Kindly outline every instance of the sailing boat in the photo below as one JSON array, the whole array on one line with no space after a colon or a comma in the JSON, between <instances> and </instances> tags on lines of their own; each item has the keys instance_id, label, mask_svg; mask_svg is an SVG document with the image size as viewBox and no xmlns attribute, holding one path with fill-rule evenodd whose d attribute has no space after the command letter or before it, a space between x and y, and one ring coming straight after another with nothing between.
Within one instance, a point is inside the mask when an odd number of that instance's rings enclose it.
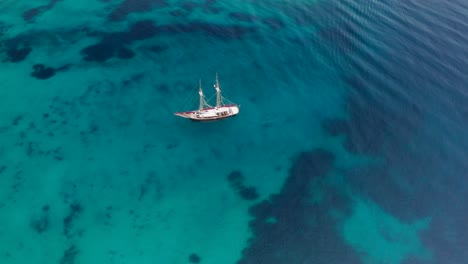
<instances>
[{"instance_id":1,"label":"sailing boat","mask_svg":"<svg viewBox=\"0 0 468 264\"><path fill-rule=\"evenodd\" d=\"M202 88L200 80L199 85L199 109L190 111L182 112L176 112L175 115L181 117L190 119L193 121L212 121L219 120L235 116L239 113L239 106L231 102L226 98L221 95L221 91L218 79L218 74L216 74L216 82L214 86L216 93L216 106L211 106L205 99Z\"/></svg>"}]
</instances>

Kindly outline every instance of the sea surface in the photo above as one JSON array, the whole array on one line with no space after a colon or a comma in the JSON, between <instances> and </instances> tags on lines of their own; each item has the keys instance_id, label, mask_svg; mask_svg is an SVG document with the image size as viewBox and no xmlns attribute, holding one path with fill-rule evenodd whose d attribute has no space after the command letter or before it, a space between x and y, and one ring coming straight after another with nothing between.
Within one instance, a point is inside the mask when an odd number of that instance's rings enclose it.
<instances>
[{"instance_id":1,"label":"sea surface","mask_svg":"<svg viewBox=\"0 0 468 264\"><path fill-rule=\"evenodd\" d=\"M375 264L468 263L468 4L467 0L244 0L234 1L220 0L0 0L0 264L162 263L243 264ZM200 79L208 100L212 96L217 72L224 97L241 106L239 116L217 122L197 123L175 116L174 112L198 108L198 83Z\"/></svg>"}]
</instances>

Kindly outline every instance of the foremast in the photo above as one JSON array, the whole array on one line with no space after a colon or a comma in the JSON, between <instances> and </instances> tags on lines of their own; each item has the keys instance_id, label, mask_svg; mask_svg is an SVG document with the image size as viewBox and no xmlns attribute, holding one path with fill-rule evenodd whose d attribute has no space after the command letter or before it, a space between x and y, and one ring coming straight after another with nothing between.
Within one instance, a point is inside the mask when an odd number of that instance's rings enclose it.
<instances>
[{"instance_id":1,"label":"foremast","mask_svg":"<svg viewBox=\"0 0 468 264\"><path fill-rule=\"evenodd\" d=\"M218 75L216 72L216 82L215 86L216 92L216 107L220 107L221 103L221 91L219 86Z\"/></svg>"},{"instance_id":2,"label":"foremast","mask_svg":"<svg viewBox=\"0 0 468 264\"><path fill-rule=\"evenodd\" d=\"M199 80L199 97L200 95L199 104L199 111L202 111L204 106L204 97L201 84L201 80Z\"/></svg>"}]
</instances>

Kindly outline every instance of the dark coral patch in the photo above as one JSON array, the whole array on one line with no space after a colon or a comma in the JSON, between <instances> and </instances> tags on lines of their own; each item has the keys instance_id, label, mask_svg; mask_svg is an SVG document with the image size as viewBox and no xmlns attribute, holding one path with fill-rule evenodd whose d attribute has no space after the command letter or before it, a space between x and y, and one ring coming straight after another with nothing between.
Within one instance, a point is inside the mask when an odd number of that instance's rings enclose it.
<instances>
[{"instance_id":1,"label":"dark coral patch","mask_svg":"<svg viewBox=\"0 0 468 264\"><path fill-rule=\"evenodd\" d=\"M169 12L170 15L174 17L184 17L188 15L188 12L187 12L180 10L173 10Z\"/></svg>"},{"instance_id":2,"label":"dark coral patch","mask_svg":"<svg viewBox=\"0 0 468 264\"><path fill-rule=\"evenodd\" d=\"M126 59L130 58L134 56L133 51L128 50L128 46L133 42L151 38L157 35L165 34L168 35L174 35L184 33L194 33L201 32L220 39L238 39L255 30L254 28L234 25L235 26L229 26L198 22L193 22L185 24L181 24L155 25L153 21L148 20L144 20L135 23L131 26L128 31L111 33L104 36L100 42L87 47L81 50L82 55L84 60L89 61L103 62L114 57L118 57ZM154 51L160 52L163 51L162 45L160 49L156 48Z\"/></svg>"},{"instance_id":3,"label":"dark coral patch","mask_svg":"<svg viewBox=\"0 0 468 264\"><path fill-rule=\"evenodd\" d=\"M118 50L117 51L117 57L121 59L129 59L135 56L135 53L131 50L127 48L122 48Z\"/></svg>"},{"instance_id":4,"label":"dark coral patch","mask_svg":"<svg viewBox=\"0 0 468 264\"><path fill-rule=\"evenodd\" d=\"M50 78L55 75L55 69L44 65L42 64L37 64L33 65L33 71L30 75L36 78L42 80Z\"/></svg>"},{"instance_id":5,"label":"dark coral patch","mask_svg":"<svg viewBox=\"0 0 468 264\"><path fill-rule=\"evenodd\" d=\"M18 62L23 61L29 54L32 50L32 48L30 47L14 47L12 48L8 48L7 50L7 54L10 59L8 60L15 63Z\"/></svg>"},{"instance_id":6,"label":"dark coral patch","mask_svg":"<svg viewBox=\"0 0 468 264\"><path fill-rule=\"evenodd\" d=\"M272 29L277 30L283 28L285 25L283 21L277 18L262 18L261 21L263 24L267 25Z\"/></svg>"},{"instance_id":7,"label":"dark coral patch","mask_svg":"<svg viewBox=\"0 0 468 264\"><path fill-rule=\"evenodd\" d=\"M32 220L31 225L32 228L38 233L42 233L48 229L49 224L49 220L47 215L44 215L40 217L40 218Z\"/></svg>"},{"instance_id":8,"label":"dark coral patch","mask_svg":"<svg viewBox=\"0 0 468 264\"><path fill-rule=\"evenodd\" d=\"M34 218L33 219L31 222L31 226L33 229L35 231L40 234L46 231L48 231L47 230L49 226L49 216L48 214L50 209L48 205L44 205L46 206L43 206L41 212L39 216Z\"/></svg>"},{"instance_id":9,"label":"dark coral patch","mask_svg":"<svg viewBox=\"0 0 468 264\"><path fill-rule=\"evenodd\" d=\"M83 56L85 61L90 61L103 62L113 57L115 53L115 49L113 45L109 45L109 43L101 43L93 45L92 45L82 49L81 53Z\"/></svg>"},{"instance_id":10,"label":"dark coral patch","mask_svg":"<svg viewBox=\"0 0 468 264\"><path fill-rule=\"evenodd\" d=\"M213 6L213 4L216 2L212 1L206 1L203 3L201 3L193 1L187 1L182 3L179 7L180 9L170 11L169 14L176 17L184 17L190 15L191 12L198 8L203 10L204 12L209 13L217 13L221 10L220 9Z\"/></svg>"},{"instance_id":11,"label":"dark coral patch","mask_svg":"<svg viewBox=\"0 0 468 264\"><path fill-rule=\"evenodd\" d=\"M386 166L380 167L376 166L358 170L348 174L348 180L353 189L360 191L362 196L370 198L386 211L397 217L401 220L406 222L410 222L421 217L426 216L430 209L435 204L421 203L422 200L432 200L430 193L422 190L424 184L414 184L411 191L406 190L402 185L405 180L400 180L388 173L391 169Z\"/></svg>"},{"instance_id":12,"label":"dark coral patch","mask_svg":"<svg viewBox=\"0 0 468 264\"><path fill-rule=\"evenodd\" d=\"M63 220L64 227L63 232L66 237L70 237L71 235L71 230L73 226L73 221L82 213L83 209L81 205L79 203L75 202L70 205L70 211L69 213Z\"/></svg>"},{"instance_id":13,"label":"dark coral patch","mask_svg":"<svg viewBox=\"0 0 468 264\"><path fill-rule=\"evenodd\" d=\"M334 159L334 155L326 150L318 149L313 152L309 153L302 153L299 157L290 171L290 175L287 180L283 188L284 191L290 191L295 190L301 193L307 193L310 187L311 180L315 177L323 176L332 169Z\"/></svg>"},{"instance_id":14,"label":"dark coral patch","mask_svg":"<svg viewBox=\"0 0 468 264\"><path fill-rule=\"evenodd\" d=\"M167 6L167 2L164 0L125 0L117 7L113 11L108 18L111 21L120 21L125 19L128 15L132 13L145 12L149 11L154 8L159 8Z\"/></svg>"},{"instance_id":15,"label":"dark coral patch","mask_svg":"<svg viewBox=\"0 0 468 264\"><path fill-rule=\"evenodd\" d=\"M258 198L258 194L255 188L253 187L242 187L244 188L240 188L239 191L240 196L245 200L249 200L250 201L255 200Z\"/></svg>"},{"instance_id":16,"label":"dark coral patch","mask_svg":"<svg viewBox=\"0 0 468 264\"><path fill-rule=\"evenodd\" d=\"M195 2L187 1L182 4L182 8L187 11L191 11L200 6L199 5L199 4Z\"/></svg>"},{"instance_id":17,"label":"dark coral patch","mask_svg":"<svg viewBox=\"0 0 468 264\"><path fill-rule=\"evenodd\" d=\"M24 20L29 22L31 21L37 16L51 9L56 3L63 0L50 0L50 1L48 4L33 8L28 10L23 13L23 18Z\"/></svg>"},{"instance_id":18,"label":"dark coral patch","mask_svg":"<svg viewBox=\"0 0 468 264\"><path fill-rule=\"evenodd\" d=\"M79 252L76 246L72 245L65 251L59 263L62 264L72 264L76 263L76 258Z\"/></svg>"},{"instance_id":19,"label":"dark coral patch","mask_svg":"<svg viewBox=\"0 0 468 264\"><path fill-rule=\"evenodd\" d=\"M160 45L154 45L149 48L150 51L156 53L160 53L168 49L169 48L168 46Z\"/></svg>"},{"instance_id":20,"label":"dark coral patch","mask_svg":"<svg viewBox=\"0 0 468 264\"><path fill-rule=\"evenodd\" d=\"M230 18L238 21L247 22L252 22L258 19L258 17L257 16L246 13L240 12L230 12L229 15Z\"/></svg>"},{"instance_id":21,"label":"dark coral patch","mask_svg":"<svg viewBox=\"0 0 468 264\"><path fill-rule=\"evenodd\" d=\"M241 172L237 170L233 171L228 175L228 180L232 183L236 184L241 183L243 182L244 178Z\"/></svg>"},{"instance_id":22,"label":"dark coral patch","mask_svg":"<svg viewBox=\"0 0 468 264\"><path fill-rule=\"evenodd\" d=\"M241 172L239 171L232 171L227 177L228 181L229 181L231 186L238 194L242 199L250 201L255 200L258 198L258 194L255 188L254 187L246 186L244 183L244 178Z\"/></svg>"},{"instance_id":23,"label":"dark coral patch","mask_svg":"<svg viewBox=\"0 0 468 264\"><path fill-rule=\"evenodd\" d=\"M37 16L47 10L48 10L48 7L46 6L40 6L28 10L23 13L23 15L22 15L24 20L29 22L30 21L31 21Z\"/></svg>"},{"instance_id":24,"label":"dark coral patch","mask_svg":"<svg viewBox=\"0 0 468 264\"><path fill-rule=\"evenodd\" d=\"M335 220L328 211L336 208L332 198L320 205L310 203L309 200L312 182L328 174L333 167L334 155L320 148L311 152L302 153L295 162L286 181L279 194L275 195L249 208L249 213L255 218L248 224L254 233L249 242L249 246L243 250L243 257L236 263L243 264L266 263L272 264L289 263L317 263L321 264L330 263L360 263L359 256L342 239L337 232ZM331 187L324 187L326 192L333 196L338 193ZM231 177L236 180L240 178L237 173Z\"/></svg>"},{"instance_id":25,"label":"dark coral patch","mask_svg":"<svg viewBox=\"0 0 468 264\"><path fill-rule=\"evenodd\" d=\"M189 255L189 262L192 263L200 263L201 261L200 255L199 257L197 254L193 253Z\"/></svg>"},{"instance_id":26,"label":"dark coral patch","mask_svg":"<svg viewBox=\"0 0 468 264\"><path fill-rule=\"evenodd\" d=\"M71 64L67 64L56 68L45 66L47 65L41 64L36 64L32 66L33 70L30 75L35 78L38 79L43 80L48 79L54 76L59 72L62 72L68 70L71 66Z\"/></svg>"},{"instance_id":27,"label":"dark coral patch","mask_svg":"<svg viewBox=\"0 0 468 264\"><path fill-rule=\"evenodd\" d=\"M217 14L221 12L222 10L222 8L214 6L216 4L216 0L206 0L202 6L201 7L204 12L210 14Z\"/></svg>"},{"instance_id":28,"label":"dark coral patch","mask_svg":"<svg viewBox=\"0 0 468 264\"><path fill-rule=\"evenodd\" d=\"M322 126L329 135L336 136L344 136L344 145L347 150L354 153L376 155L385 157L385 162L382 164L347 172L347 178L351 187L379 204L385 211L389 212L405 222L410 222L427 215L433 204L421 203L420 200L431 200L431 196L436 195L431 186L425 185L426 181L415 180L417 175L429 175L433 172L429 169L431 163L424 159L420 160L418 157L423 155L412 155L400 145L410 144L414 132L418 131L417 122L420 117L420 112L411 108L402 112L390 111L384 106L373 99L371 95L363 91L367 85L361 78L348 78L348 83L357 90L353 97L348 98L348 106L349 120L340 119L326 120L322 122ZM403 166L404 170L397 171L397 167ZM404 177L396 177L397 174Z\"/></svg>"},{"instance_id":29,"label":"dark coral patch","mask_svg":"<svg viewBox=\"0 0 468 264\"><path fill-rule=\"evenodd\" d=\"M58 72L65 71L69 69L72 65L73 64L65 64L65 65L55 68L55 71Z\"/></svg>"},{"instance_id":30,"label":"dark coral patch","mask_svg":"<svg viewBox=\"0 0 468 264\"><path fill-rule=\"evenodd\" d=\"M135 53L130 49L128 47L132 42L145 39L150 38L156 34L156 28L152 21L145 20L137 22L130 26L129 30L125 32L118 32L105 35L99 43L86 47L80 51L84 60L87 61L104 62L114 57L122 59L129 59L135 56Z\"/></svg>"},{"instance_id":31,"label":"dark coral patch","mask_svg":"<svg viewBox=\"0 0 468 264\"><path fill-rule=\"evenodd\" d=\"M18 36L11 39L8 39L4 41L4 46L3 48L7 56L6 61L16 63L25 60L32 50L31 46L30 45L30 40L28 36Z\"/></svg>"},{"instance_id":32,"label":"dark coral patch","mask_svg":"<svg viewBox=\"0 0 468 264\"><path fill-rule=\"evenodd\" d=\"M154 22L150 20L143 20L135 23L130 27L128 31L121 34L121 39L125 42L131 43L132 42L140 40L148 39L154 36L158 33L158 29Z\"/></svg>"},{"instance_id":33,"label":"dark coral patch","mask_svg":"<svg viewBox=\"0 0 468 264\"><path fill-rule=\"evenodd\" d=\"M14 126L18 126L24 118L24 116L23 115L19 115L17 116L13 119L12 124Z\"/></svg>"},{"instance_id":34,"label":"dark coral patch","mask_svg":"<svg viewBox=\"0 0 468 264\"><path fill-rule=\"evenodd\" d=\"M5 170L6 172L7 166L6 165L2 165L1 167L0 165L0 174L2 174Z\"/></svg>"},{"instance_id":35,"label":"dark coral patch","mask_svg":"<svg viewBox=\"0 0 468 264\"><path fill-rule=\"evenodd\" d=\"M217 14L221 12L222 10L221 8L215 7L207 7L203 9L206 13L215 14Z\"/></svg>"},{"instance_id":36,"label":"dark coral patch","mask_svg":"<svg viewBox=\"0 0 468 264\"><path fill-rule=\"evenodd\" d=\"M138 200L140 201L146 196L149 191L153 192L155 200L160 200L163 196L164 187L160 179L154 171L150 171L142 184L140 187L140 191L139 193Z\"/></svg>"}]
</instances>

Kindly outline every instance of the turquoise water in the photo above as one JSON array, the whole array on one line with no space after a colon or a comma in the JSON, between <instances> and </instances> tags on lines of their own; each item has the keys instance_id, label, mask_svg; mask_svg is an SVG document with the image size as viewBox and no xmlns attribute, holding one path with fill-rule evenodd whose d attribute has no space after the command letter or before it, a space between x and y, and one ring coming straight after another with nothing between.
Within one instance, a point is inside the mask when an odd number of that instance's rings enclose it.
<instances>
[{"instance_id":1,"label":"turquoise water","mask_svg":"<svg viewBox=\"0 0 468 264\"><path fill-rule=\"evenodd\" d=\"M468 64L467 39L463 33L467 26L468 7L464 2L390 1L259 1L81 0L18 1L4 0L0 2L0 263L8 263L310 263L462 263L466 258L468 209L464 202L468 196L466 184L468 138L467 75L463 70ZM239 116L218 122L196 123L174 116L174 112L197 108L198 79L210 97L216 72L219 76L224 96L241 106Z\"/></svg>"}]
</instances>

